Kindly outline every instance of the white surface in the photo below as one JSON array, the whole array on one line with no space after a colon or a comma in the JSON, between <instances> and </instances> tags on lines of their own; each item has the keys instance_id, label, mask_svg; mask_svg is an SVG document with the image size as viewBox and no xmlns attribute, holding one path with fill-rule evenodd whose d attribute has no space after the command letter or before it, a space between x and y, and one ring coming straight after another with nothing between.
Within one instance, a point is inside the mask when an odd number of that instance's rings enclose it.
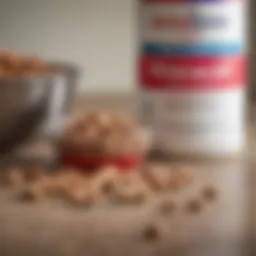
<instances>
[{"instance_id":1,"label":"white surface","mask_svg":"<svg viewBox=\"0 0 256 256\"><path fill-rule=\"evenodd\" d=\"M81 81L82 89L86 91L100 92L117 91L123 92L132 90L132 84L134 84L134 75L133 71L136 51L135 40L136 16L136 0L130 0L48 0L0 0L0 30L1 46L28 53L38 53L44 57L52 59L72 61L81 65L83 76Z\"/></svg>"}]
</instances>

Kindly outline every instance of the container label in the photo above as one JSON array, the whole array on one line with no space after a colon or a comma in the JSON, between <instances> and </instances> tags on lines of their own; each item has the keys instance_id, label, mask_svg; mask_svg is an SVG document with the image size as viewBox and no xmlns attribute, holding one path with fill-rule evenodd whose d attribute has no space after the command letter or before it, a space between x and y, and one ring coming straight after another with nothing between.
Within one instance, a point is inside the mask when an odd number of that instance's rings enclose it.
<instances>
[{"instance_id":1,"label":"container label","mask_svg":"<svg viewBox=\"0 0 256 256\"><path fill-rule=\"evenodd\" d=\"M194 3L190 3L182 1L177 2L169 1L150 1L142 5L141 20L141 30L143 41L143 43L166 43L176 45L206 44L216 44L220 43L229 44L240 44L243 49L244 47L245 33L246 29L245 24L246 16L245 1L191 1Z\"/></svg>"},{"instance_id":2,"label":"container label","mask_svg":"<svg viewBox=\"0 0 256 256\"><path fill-rule=\"evenodd\" d=\"M245 97L243 87L238 85L237 88L228 91L191 93L188 94L176 92L158 92L146 90L141 91L140 107L143 112L141 120L143 124L150 128L154 141L154 146L164 150L179 153L194 153L201 152L217 154L236 152L240 150L244 141L244 105Z\"/></svg>"},{"instance_id":3,"label":"container label","mask_svg":"<svg viewBox=\"0 0 256 256\"><path fill-rule=\"evenodd\" d=\"M141 56L140 76L139 78L141 87L144 88L158 90L168 90L189 91L212 90L224 90L238 87L245 83L245 59L243 56L225 57L161 57Z\"/></svg>"}]
</instances>

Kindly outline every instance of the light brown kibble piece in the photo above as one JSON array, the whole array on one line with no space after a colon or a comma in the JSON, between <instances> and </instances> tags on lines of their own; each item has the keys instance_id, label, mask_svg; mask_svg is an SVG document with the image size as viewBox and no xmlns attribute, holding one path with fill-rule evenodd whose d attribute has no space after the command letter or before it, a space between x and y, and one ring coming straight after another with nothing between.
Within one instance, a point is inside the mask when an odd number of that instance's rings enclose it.
<instances>
[{"instance_id":1,"label":"light brown kibble piece","mask_svg":"<svg viewBox=\"0 0 256 256\"><path fill-rule=\"evenodd\" d=\"M23 63L23 67L22 67L25 71L30 72L34 72L45 71L45 65L44 63L40 58L36 57L30 57L32 58L24 59Z\"/></svg>"},{"instance_id":2,"label":"light brown kibble piece","mask_svg":"<svg viewBox=\"0 0 256 256\"><path fill-rule=\"evenodd\" d=\"M87 189L83 187L77 187L72 189L71 188L68 192L67 190L66 198L68 202L75 206L80 206L89 207L93 205L95 201L95 199L93 195Z\"/></svg>"},{"instance_id":3,"label":"light brown kibble piece","mask_svg":"<svg viewBox=\"0 0 256 256\"><path fill-rule=\"evenodd\" d=\"M198 213L202 211L203 207L203 205L199 199L192 199L188 201L187 202L186 207L186 211L189 213Z\"/></svg>"},{"instance_id":4,"label":"light brown kibble piece","mask_svg":"<svg viewBox=\"0 0 256 256\"><path fill-rule=\"evenodd\" d=\"M82 175L75 171L70 170L68 171L64 171L56 175L54 179L54 190L55 194L61 197L64 197L77 187L81 188L86 188L88 185L88 179L86 176Z\"/></svg>"},{"instance_id":5,"label":"light brown kibble piece","mask_svg":"<svg viewBox=\"0 0 256 256\"><path fill-rule=\"evenodd\" d=\"M44 190L47 195L54 195L57 189L57 185L56 180L54 176L46 175L44 176L40 179L41 180L35 181L35 185L37 183Z\"/></svg>"},{"instance_id":6,"label":"light brown kibble piece","mask_svg":"<svg viewBox=\"0 0 256 256\"><path fill-rule=\"evenodd\" d=\"M17 169L13 169L11 170L7 170L1 173L1 185L4 186L13 186L11 187L21 186L23 183L24 182L23 178L23 174L22 174L21 170Z\"/></svg>"},{"instance_id":7,"label":"light brown kibble piece","mask_svg":"<svg viewBox=\"0 0 256 256\"><path fill-rule=\"evenodd\" d=\"M116 198L118 203L121 204L142 204L147 198L146 192L145 194L144 191L131 188L127 188L123 187L125 188L120 188L119 191L116 191Z\"/></svg>"},{"instance_id":8,"label":"light brown kibble piece","mask_svg":"<svg viewBox=\"0 0 256 256\"><path fill-rule=\"evenodd\" d=\"M102 145L104 153L111 156L115 156L116 155L121 153L119 152L120 146L122 140L122 136L120 136L120 134L111 132L113 133L111 133L107 134L103 140L103 145Z\"/></svg>"},{"instance_id":9,"label":"light brown kibble piece","mask_svg":"<svg viewBox=\"0 0 256 256\"><path fill-rule=\"evenodd\" d=\"M202 190L202 194L203 198L209 201L215 201L218 197L218 192L217 188L212 185L207 185L209 186L205 186Z\"/></svg>"},{"instance_id":10,"label":"light brown kibble piece","mask_svg":"<svg viewBox=\"0 0 256 256\"><path fill-rule=\"evenodd\" d=\"M27 182L33 182L41 179L45 174L44 172L40 167L36 166L30 166L24 169L24 177Z\"/></svg>"},{"instance_id":11,"label":"light brown kibble piece","mask_svg":"<svg viewBox=\"0 0 256 256\"><path fill-rule=\"evenodd\" d=\"M62 146L62 150L67 151L71 148L76 148L77 152L88 153L98 156L121 156L140 155L144 153L146 149L146 142L144 142L138 134L143 130L135 121L126 121L119 119L120 117L112 113L101 111L96 111L83 114L76 118L73 123L67 126L64 132L61 143L59 143L60 147ZM132 129L131 126L136 126L136 129Z\"/></svg>"},{"instance_id":12,"label":"light brown kibble piece","mask_svg":"<svg viewBox=\"0 0 256 256\"><path fill-rule=\"evenodd\" d=\"M0 76L6 76L10 77L12 76L16 77L22 75L29 75L48 72L49 67L47 67L46 63L41 60L40 58L36 57L25 57L17 53L10 51L6 51L2 50L1 52L0 50L0 69L6 71L3 73L0 72Z\"/></svg>"},{"instance_id":13,"label":"light brown kibble piece","mask_svg":"<svg viewBox=\"0 0 256 256\"><path fill-rule=\"evenodd\" d=\"M143 203L149 198L153 195L153 193L141 176L136 170L131 173L121 175L116 185L115 192L116 197L118 202L122 204L122 203L141 204Z\"/></svg>"},{"instance_id":14,"label":"light brown kibble piece","mask_svg":"<svg viewBox=\"0 0 256 256\"><path fill-rule=\"evenodd\" d=\"M21 200L26 201L32 201L30 202L38 201L42 200L45 196L45 191L44 187L39 184L36 184L36 183L27 187L21 194Z\"/></svg>"},{"instance_id":15,"label":"light brown kibble piece","mask_svg":"<svg viewBox=\"0 0 256 256\"><path fill-rule=\"evenodd\" d=\"M22 59L18 54L11 52L7 52L1 52L0 55L0 61L1 65L9 69L16 69L22 65Z\"/></svg>"},{"instance_id":16,"label":"light brown kibble piece","mask_svg":"<svg viewBox=\"0 0 256 256\"><path fill-rule=\"evenodd\" d=\"M168 167L164 165L150 165L145 168L142 174L143 175L143 179L147 182L152 189L157 190L167 190L170 186L170 173Z\"/></svg>"},{"instance_id":17,"label":"light brown kibble piece","mask_svg":"<svg viewBox=\"0 0 256 256\"><path fill-rule=\"evenodd\" d=\"M143 231L143 234L142 234L145 240L146 239L148 241L154 241L158 239L159 239L159 238L161 234L161 230L160 226L155 223L151 223L153 224L148 224Z\"/></svg>"},{"instance_id":18,"label":"light brown kibble piece","mask_svg":"<svg viewBox=\"0 0 256 256\"><path fill-rule=\"evenodd\" d=\"M113 116L110 114L103 111L94 111L92 112L91 112L86 115L85 114L84 123L86 123L88 125L95 125L102 128L106 127L110 127L112 124Z\"/></svg>"},{"instance_id":19,"label":"light brown kibble piece","mask_svg":"<svg viewBox=\"0 0 256 256\"><path fill-rule=\"evenodd\" d=\"M119 178L119 171L116 167L112 166L106 166L99 170L91 179L91 186L95 193L102 193L111 192L114 190Z\"/></svg>"},{"instance_id":20,"label":"light brown kibble piece","mask_svg":"<svg viewBox=\"0 0 256 256\"><path fill-rule=\"evenodd\" d=\"M170 170L169 184L169 188L173 190L178 190L184 188L185 188L190 185L191 181L192 181L190 177L187 172L188 168L184 167L186 166L178 165L172 165L174 166L170 166L169 172Z\"/></svg>"}]
</instances>

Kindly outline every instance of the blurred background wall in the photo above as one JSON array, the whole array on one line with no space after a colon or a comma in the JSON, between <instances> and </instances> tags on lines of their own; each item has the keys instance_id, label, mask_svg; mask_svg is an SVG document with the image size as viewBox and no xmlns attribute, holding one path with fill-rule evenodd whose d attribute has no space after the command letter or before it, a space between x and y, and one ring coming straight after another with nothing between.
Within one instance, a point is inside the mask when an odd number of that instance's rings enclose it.
<instances>
[{"instance_id":1,"label":"blurred background wall","mask_svg":"<svg viewBox=\"0 0 256 256\"><path fill-rule=\"evenodd\" d=\"M7 48L28 53L37 53L46 58L57 60L71 61L77 63L81 66L83 75L81 80L80 87L81 91L100 92L127 92L133 89L135 75L134 72L135 68L136 42L136 0L0 0L0 37L1 47Z\"/></svg>"},{"instance_id":2,"label":"blurred background wall","mask_svg":"<svg viewBox=\"0 0 256 256\"><path fill-rule=\"evenodd\" d=\"M0 0L0 38L1 46L7 48L20 51L27 53L37 53L46 58L56 60L71 61L80 65L82 72L82 78L80 82L80 90L88 92L129 92L133 90L135 82L136 31L137 7L136 0ZM253 64L256 54L256 47L253 46L255 41L256 35L255 31L256 15L253 14L256 7L255 0L251 2L253 8L250 8L252 14L251 39L251 54ZM254 85L250 90L251 98L255 98L256 92ZM252 82L256 80L254 69L254 65L251 65Z\"/></svg>"}]
</instances>

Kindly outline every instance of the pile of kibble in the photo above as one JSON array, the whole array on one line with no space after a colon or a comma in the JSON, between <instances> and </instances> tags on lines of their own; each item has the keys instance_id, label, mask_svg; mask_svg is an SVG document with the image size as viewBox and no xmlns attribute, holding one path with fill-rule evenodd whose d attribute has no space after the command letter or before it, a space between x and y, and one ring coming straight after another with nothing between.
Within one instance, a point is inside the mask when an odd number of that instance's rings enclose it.
<instances>
[{"instance_id":1,"label":"pile of kibble","mask_svg":"<svg viewBox=\"0 0 256 256\"><path fill-rule=\"evenodd\" d=\"M185 172L181 169L168 166L162 166L152 165L141 168L141 170L132 171L128 173L123 173L115 167L106 167L92 174L85 174L78 170L61 170L48 174L37 167L28 167L23 170L19 169L7 170L1 173L1 182L2 186L20 186L20 194L23 199L34 201L49 197L57 197L75 205L84 206L95 206L106 200L120 204L124 203L137 204L141 204L145 202L153 196L160 192L171 190L178 190L188 185L191 181Z\"/></svg>"},{"instance_id":2,"label":"pile of kibble","mask_svg":"<svg viewBox=\"0 0 256 256\"><path fill-rule=\"evenodd\" d=\"M148 141L144 129L138 124L135 121L123 116L111 113L112 114L102 111L94 111L79 115L69 124L67 124L59 141L59 148L61 152L98 156L133 156L144 155L148 148Z\"/></svg>"},{"instance_id":3,"label":"pile of kibble","mask_svg":"<svg viewBox=\"0 0 256 256\"><path fill-rule=\"evenodd\" d=\"M42 73L46 73L51 72L50 68L48 66L43 60L38 57L32 56L31 57L27 56L23 56L20 54L12 52L6 51L0 51L0 78L13 77L27 75Z\"/></svg>"}]
</instances>

